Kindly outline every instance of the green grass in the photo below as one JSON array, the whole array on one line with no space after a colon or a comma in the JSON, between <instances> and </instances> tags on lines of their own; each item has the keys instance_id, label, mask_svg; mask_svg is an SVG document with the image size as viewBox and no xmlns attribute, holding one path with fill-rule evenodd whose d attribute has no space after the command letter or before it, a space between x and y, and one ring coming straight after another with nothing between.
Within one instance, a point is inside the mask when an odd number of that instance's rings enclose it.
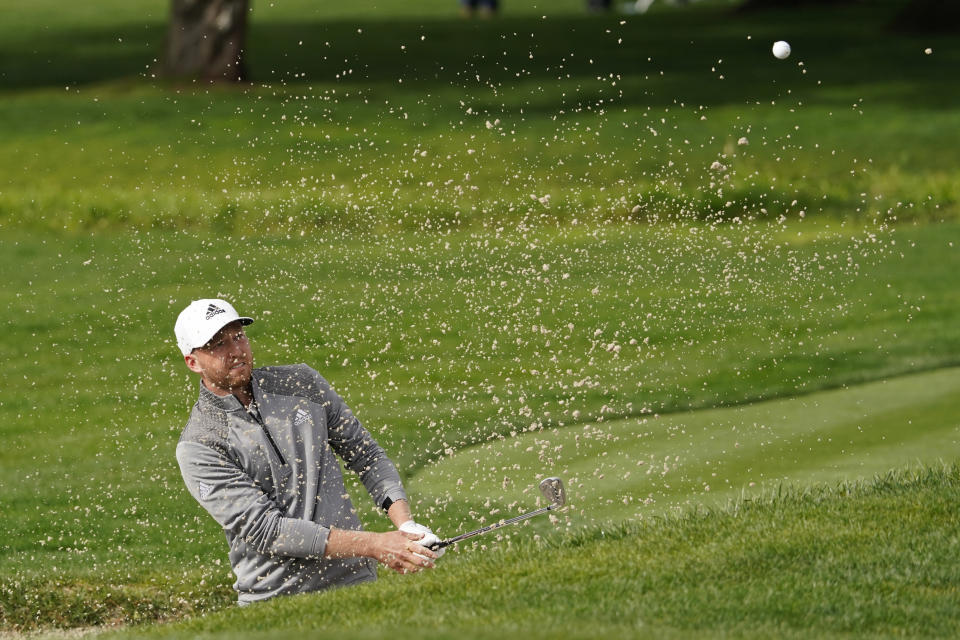
<instances>
[{"instance_id":1,"label":"green grass","mask_svg":"<svg viewBox=\"0 0 960 640\"><path fill-rule=\"evenodd\" d=\"M527 232L309 236L293 238L198 237L180 232L85 236L6 234L0 264L9 281L0 298L9 311L0 348L0 388L19 390L0 399L5 446L0 455L0 506L6 515L0 527L0 618L7 629L159 619L215 608L232 600L221 532L185 493L171 453L197 388L174 348L170 327L184 301L203 295L226 295L259 320L250 330L258 363L309 361L332 380L412 482L423 465L490 438L604 421L602 432L616 417L644 416L808 393L913 371L957 364L960 344L955 322L960 301L951 276L960 235L957 225L905 227L877 236L846 225L576 226ZM688 494L661 495L666 478L658 477L641 495L654 492L658 508L701 501L708 469L693 446L710 435L692 430L676 442ZM464 494L453 503L423 510L445 531L461 530L485 514ZM811 425L793 422L783 425L780 442L811 466L845 455L839 440L809 451L791 448ZM883 454L891 466L940 455L952 445L918 435L908 448ZM932 403L909 419L949 430ZM712 489L749 479L738 469L720 477ZM852 466L832 477L854 477L878 467ZM516 489L532 481L522 469L511 472ZM902 435L905 425L889 418L883 429ZM763 430L742 424L751 446ZM366 522L381 529L385 521L364 509ZM649 438L651 453L664 447L661 434Z\"/></svg>"},{"instance_id":2,"label":"green grass","mask_svg":"<svg viewBox=\"0 0 960 640\"><path fill-rule=\"evenodd\" d=\"M804 486L844 479L867 479L909 461L924 464L960 459L960 425L955 406L960 393L960 369L953 368L780 400L721 409L584 424L523 434L462 450L425 468L412 479L420 501L415 511L430 514L428 520L450 531L467 530L543 505L535 484L542 476L555 475L566 479L569 504L563 525L573 527L660 517L704 506L721 505L734 498L786 485Z\"/></svg>"},{"instance_id":3,"label":"green grass","mask_svg":"<svg viewBox=\"0 0 960 640\"><path fill-rule=\"evenodd\" d=\"M148 2L141 14L114 0L116 16L100 24L83 10L64 12L49 2L36 3L0 29L0 123L0 226L52 229L191 227L241 233L265 229L314 232L332 227L430 229L549 221L800 216L938 220L957 216L958 89L943 81L960 62L960 52L949 37L902 36L886 30L896 2L832 12L731 14L727 3L639 16L584 17L579 2L546 7L520 2L496 22L472 22L455 18L456 3L432 4L411 16L398 6L361 5L349 17L312 2L286 2L256 10L250 44L254 84L236 88L171 85L151 76L163 40L164 4ZM781 62L769 55L769 43L782 36L794 43L795 57ZM98 16L112 12L101 2Z\"/></svg>"},{"instance_id":4,"label":"green grass","mask_svg":"<svg viewBox=\"0 0 960 640\"><path fill-rule=\"evenodd\" d=\"M571 483L570 536L545 540L546 521L503 536L499 553L454 553L434 575L219 613L169 632L281 633L291 620L377 636L413 611L433 621L425 636L549 635L560 626L572 636L714 633L720 636L955 635L956 543L937 505L956 498L956 470L902 475L857 489L804 490L804 482L848 480L956 454L956 367L960 362L958 263L958 88L950 82L960 56L950 37L904 36L886 28L898 2L809 11L730 14L727 1L637 16L584 16L582 2L510 1L497 21L469 22L455 17L455 1L340 5L302 0L255 4L250 44L251 86L211 87L153 78L166 18L166 1L75 3L36 0L0 20L0 303L6 308L0 339L0 632L156 621L215 611L233 600L222 534L184 491L172 453L197 385L180 363L170 330L177 313L191 298L220 294L260 320L250 330L258 363L308 361L331 379L399 465L424 515L446 534L527 505L532 475L550 464ZM797 489L725 515L696 508L775 487L784 478ZM355 613L347 620L316 617L315 597ZM776 62L768 45L781 37L793 43L794 57ZM446 486L461 476L489 505ZM495 459L468 478L479 444ZM385 523L369 509L362 516L375 529ZM877 554L876 531L891 551Z\"/></svg>"},{"instance_id":5,"label":"green grass","mask_svg":"<svg viewBox=\"0 0 960 640\"><path fill-rule=\"evenodd\" d=\"M243 610L235 607L178 624L106 634L104 638L224 638L228 637L279 638L310 632L349 638L394 637L400 638L603 637L673 638L950 637L960 632L956 609L960 580L959 543L954 525L956 504L960 498L960 474L955 466L885 474L867 482L784 490L719 509L531 542L447 555L433 573L412 577L387 576L377 583L344 590L280 599Z\"/></svg>"}]
</instances>

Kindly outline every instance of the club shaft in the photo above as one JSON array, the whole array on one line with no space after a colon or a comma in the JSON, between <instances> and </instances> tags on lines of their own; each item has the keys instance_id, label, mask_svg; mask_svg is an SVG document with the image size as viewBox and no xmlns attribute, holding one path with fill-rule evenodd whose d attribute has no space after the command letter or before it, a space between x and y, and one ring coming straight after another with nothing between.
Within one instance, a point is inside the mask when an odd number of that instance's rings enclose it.
<instances>
[{"instance_id":1,"label":"club shaft","mask_svg":"<svg viewBox=\"0 0 960 640\"><path fill-rule=\"evenodd\" d=\"M459 535L455 537L443 540L430 547L435 550L449 546L457 542L489 532L499 528L519 522L535 516L540 515L554 509L556 505L548 505L548 506L517 516L513 518L495 523L482 528Z\"/></svg>"}]
</instances>

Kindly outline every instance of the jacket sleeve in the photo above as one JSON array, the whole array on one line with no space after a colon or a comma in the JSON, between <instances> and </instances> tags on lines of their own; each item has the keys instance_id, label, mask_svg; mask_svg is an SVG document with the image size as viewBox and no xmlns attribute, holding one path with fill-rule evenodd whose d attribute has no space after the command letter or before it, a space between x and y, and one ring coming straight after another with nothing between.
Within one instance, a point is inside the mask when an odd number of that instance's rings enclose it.
<instances>
[{"instance_id":1,"label":"jacket sleeve","mask_svg":"<svg viewBox=\"0 0 960 640\"><path fill-rule=\"evenodd\" d=\"M319 386L327 416L328 436L331 447L344 461L348 468L358 474L365 487L377 506L383 507L388 501L407 500L398 471L385 452L362 425L343 400L321 375L311 369Z\"/></svg>"},{"instance_id":2,"label":"jacket sleeve","mask_svg":"<svg viewBox=\"0 0 960 640\"><path fill-rule=\"evenodd\" d=\"M261 554L310 558L323 556L329 534L328 528L306 520L287 518L252 478L222 452L213 447L187 441L178 444L176 454L183 478L190 493L211 516L227 531L251 545Z\"/></svg>"}]
</instances>

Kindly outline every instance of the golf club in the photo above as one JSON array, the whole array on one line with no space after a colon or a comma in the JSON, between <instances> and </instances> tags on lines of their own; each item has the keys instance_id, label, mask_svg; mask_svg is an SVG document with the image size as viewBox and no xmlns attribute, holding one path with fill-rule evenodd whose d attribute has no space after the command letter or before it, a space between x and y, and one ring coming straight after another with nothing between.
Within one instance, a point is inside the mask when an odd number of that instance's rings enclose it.
<instances>
[{"instance_id":1,"label":"golf club","mask_svg":"<svg viewBox=\"0 0 960 640\"><path fill-rule=\"evenodd\" d=\"M539 509L472 531L450 538L442 540L430 546L431 551L449 546L463 540L477 536L499 528L519 522L564 506L566 499L564 487L561 479L557 477L549 477L540 482L539 487L542 494L550 504Z\"/></svg>"}]
</instances>

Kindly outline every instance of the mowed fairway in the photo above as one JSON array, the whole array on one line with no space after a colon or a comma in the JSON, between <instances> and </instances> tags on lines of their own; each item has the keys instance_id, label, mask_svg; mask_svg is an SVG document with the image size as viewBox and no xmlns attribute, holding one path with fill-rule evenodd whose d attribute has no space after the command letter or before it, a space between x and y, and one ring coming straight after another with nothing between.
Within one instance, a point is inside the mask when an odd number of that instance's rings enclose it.
<instances>
[{"instance_id":1,"label":"mowed fairway","mask_svg":"<svg viewBox=\"0 0 960 640\"><path fill-rule=\"evenodd\" d=\"M927 464L960 459L960 369L951 368L791 398L729 408L585 424L528 433L467 449L426 467L410 482L421 503L417 511L428 512L463 514L464 505L473 505L477 520L487 524L545 504L535 486L541 477L554 475L566 479L569 506L561 520L566 527L609 523L674 514L693 508L722 506L734 498L755 496L783 487L862 480L906 464ZM503 533L477 539L480 545L498 537L531 535L504 528ZM551 527L540 522L536 529L542 533ZM458 528L469 526L469 520L458 523Z\"/></svg>"},{"instance_id":2,"label":"mowed fairway","mask_svg":"<svg viewBox=\"0 0 960 640\"><path fill-rule=\"evenodd\" d=\"M255 4L250 37L251 84L236 88L173 84L156 77L154 61L162 50L167 2L102 0L96 10L44 0L25 5L0 27L0 226L49 229L204 229L242 234L326 227L438 230L487 223L651 220L677 215L703 218L828 216L859 219L954 220L960 211L958 86L943 82L960 65L960 55L949 34L922 37L890 33L895 6L809 8L799 12L731 13L730 2L700 2L696 8L662 10L659 1L647 16L585 15L583 2L515 0L495 22L457 19L455 2L353 3L348 7L305 0ZM769 43L785 36L795 45L790 60L773 59Z\"/></svg>"}]
</instances>

